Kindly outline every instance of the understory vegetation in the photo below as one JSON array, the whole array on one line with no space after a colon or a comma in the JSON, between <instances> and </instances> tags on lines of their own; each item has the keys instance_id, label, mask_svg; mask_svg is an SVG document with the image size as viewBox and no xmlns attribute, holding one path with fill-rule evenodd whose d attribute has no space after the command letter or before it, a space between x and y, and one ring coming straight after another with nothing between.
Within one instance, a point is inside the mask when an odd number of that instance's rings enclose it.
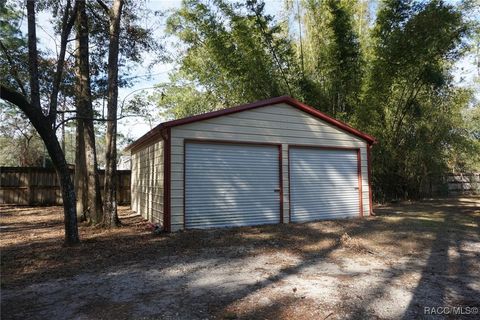
<instances>
[{"instance_id":1,"label":"understory vegetation","mask_svg":"<svg viewBox=\"0 0 480 320\"><path fill-rule=\"evenodd\" d=\"M78 216L97 224L102 215L100 202L94 199L99 187L87 181L99 165L113 170L118 156L116 144L125 145L132 141L116 128L116 121L131 116L148 118L150 122L174 119L283 95L289 95L375 137L377 141L372 150L372 182L375 200L380 202L402 198L416 198L442 193L447 172L480 172L480 12L477 0L446 1L380 0L302 0L268 1L184 0L176 9L153 11L144 3L123 0L107 1L64 0L17 3L13 1L0 0L0 72L1 93L0 112L0 165L60 167L60 163L75 163L79 173L74 179ZM131 88L139 79L135 68L153 69L154 64L172 62L168 82L157 84L155 93L144 88L133 90L119 99L118 88ZM52 39L59 42L51 47L37 46L35 14L46 13L51 17ZM33 107L34 117L19 111L19 105ZM88 202L97 203L98 215L87 212ZM110 28L115 28L119 39L110 33ZM38 120L37 127L31 126L32 118ZM43 135L38 132L38 126L44 126ZM115 215L115 210L109 207L107 211ZM45 142L54 141L50 148Z\"/></svg>"},{"instance_id":2,"label":"understory vegetation","mask_svg":"<svg viewBox=\"0 0 480 320\"><path fill-rule=\"evenodd\" d=\"M402 198L414 198L441 192L444 175L448 172L480 171L480 116L477 86L467 86L458 78L458 62L467 55L477 55L480 37L478 26L478 11L473 2L465 1L454 4L437 1L407 1L389 0L381 1L313 0L285 1L283 16L275 17L269 15L264 2L252 0L235 3L224 1L187 1L168 18L167 31L177 42L178 68L171 75L171 83L158 85L159 91L153 98L167 118L174 119L281 95L289 95L376 137L378 142L372 149L374 197L379 201Z\"/></svg>"}]
</instances>

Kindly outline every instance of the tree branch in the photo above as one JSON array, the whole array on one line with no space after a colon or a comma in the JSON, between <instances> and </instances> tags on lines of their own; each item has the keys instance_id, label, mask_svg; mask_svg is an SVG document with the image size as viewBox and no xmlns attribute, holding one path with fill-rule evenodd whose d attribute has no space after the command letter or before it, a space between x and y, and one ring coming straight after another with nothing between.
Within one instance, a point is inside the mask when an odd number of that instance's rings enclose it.
<instances>
[{"instance_id":1,"label":"tree branch","mask_svg":"<svg viewBox=\"0 0 480 320\"><path fill-rule=\"evenodd\" d=\"M110 10L108 6L101 0L97 0L97 2L103 9L109 16L110 14Z\"/></svg>"},{"instance_id":2,"label":"tree branch","mask_svg":"<svg viewBox=\"0 0 480 320\"><path fill-rule=\"evenodd\" d=\"M77 13L78 3L76 0L73 8L70 14L70 8L71 4L70 0L68 0L66 6L63 18L62 19L62 26L60 46L60 53L57 61L56 70L53 82L52 88L52 92L50 97L49 114L49 120L53 128L56 121L57 111L58 95L60 88L64 65L66 49L68 38L74 23Z\"/></svg>"},{"instance_id":3,"label":"tree branch","mask_svg":"<svg viewBox=\"0 0 480 320\"><path fill-rule=\"evenodd\" d=\"M41 109L37 107L28 101L26 97L20 93L1 84L0 87L0 98L13 104L18 107L22 111L23 111L33 125L36 127L34 122L36 122L31 119L36 119L40 121L46 117L43 114Z\"/></svg>"},{"instance_id":4,"label":"tree branch","mask_svg":"<svg viewBox=\"0 0 480 320\"><path fill-rule=\"evenodd\" d=\"M271 42L270 40L271 40L267 32L262 24L261 18L262 18L255 8L254 9L253 7L249 9L255 14L256 20L256 24L259 29L261 32L265 42L267 45L271 53L285 83L290 96L292 96L292 91L287 77L283 69Z\"/></svg>"},{"instance_id":5,"label":"tree branch","mask_svg":"<svg viewBox=\"0 0 480 320\"><path fill-rule=\"evenodd\" d=\"M76 116L74 117L70 117L65 119L60 122L55 126L55 130L57 130L61 125L66 123L70 121L77 120L91 120L99 122L107 122L112 120L105 118L94 118L86 117ZM134 114L128 114L126 115L120 115L122 116L116 118L115 121L130 117L143 117L142 115Z\"/></svg>"},{"instance_id":6,"label":"tree branch","mask_svg":"<svg viewBox=\"0 0 480 320\"><path fill-rule=\"evenodd\" d=\"M66 244L70 244L79 243L76 217L75 196L74 187L71 180L64 154L59 143L54 130L48 121L48 117L43 114L41 109L31 103L20 93L5 86L0 83L0 98L15 105L24 112L42 139L53 163L59 179L61 188L64 207L65 227L65 238ZM33 2L28 0L27 4Z\"/></svg>"},{"instance_id":7,"label":"tree branch","mask_svg":"<svg viewBox=\"0 0 480 320\"><path fill-rule=\"evenodd\" d=\"M108 21L99 15L97 13L94 7L93 9L92 6L88 3L87 2L86 6L89 10L90 12L95 18L104 23L108 23ZM108 15L108 10L107 12ZM106 8L108 9L108 7Z\"/></svg>"},{"instance_id":8,"label":"tree branch","mask_svg":"<svg viewBox=\"0 0 480 320\"><path fill-rule=\"evenodd\" d=\"M6 48L1 40L0 41L0 48L5 55L10 66L10 72L13 78L19 87L22 93L26 98L27 94L25 87L23 83L19 77L17 72L17 68L11 57L8 52L7 48Z\"/></svg>"},{"instance_id":9,"label":"tree branch","mask_svg":"<svg viewBox=\"0 0 480 320\"><path fill-rule=\"evenodd\" d=\"M55 48L57 59L59 54L58 52L58 48L57 39L45 30L45 28L44 28L40 25L37 26L53 41Z\"/></svg>"},{"instance_id":10,"label":"tree branch","mask_svg":"<svg viewBox=\"0 0 480 320\"><path fill-rule=\"evenodd\" d=\"M36 34L35 1L26 1L27 3L28 34L29 75L30 79L30 98L32 106L33 106L39 110L41 110L40 101L39 77L38 64L38 60L37 39Z\"/></svg>"}]
</instances>

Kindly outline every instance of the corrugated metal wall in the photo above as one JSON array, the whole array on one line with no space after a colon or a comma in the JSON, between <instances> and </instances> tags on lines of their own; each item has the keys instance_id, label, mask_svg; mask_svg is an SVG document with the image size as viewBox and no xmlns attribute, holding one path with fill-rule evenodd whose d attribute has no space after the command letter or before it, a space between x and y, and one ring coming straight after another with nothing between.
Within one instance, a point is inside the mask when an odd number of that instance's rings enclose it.
<instances>
[{"instance_id":1,"label":"corrugated metal wall","mask_svg":"<svg viewBox=\"0 0 480 320\"><path fill-rule=\"evenodd\" d=\"M290 148L290 191L291 221L298 222L337 218L356 217L360 216L357 150L333 150L313 148Z\"/></svg>"},{"instance_id":2,"label":"corrugated metal wall","mask_svg":"<svg viewBox=\"0 0 480 320\"><path fill-rule=\"evenodd\" d=\"M225 144L187 143L185 159L185 228L202 228L232 226L241 226L279 223L280 217L279 147L271 146Z\"/></svg>"},{"instance_id":3,"label":"corrugated metal wall","mask_svg":"<svg viewBox=\"0 0 480 320\"><path fill-rule=\"evenodd\" d=\"M184 201L183 197L184 189L183 169L184 163L184 139L211 139L216 140L282 144L282 163L284 202L284 221L288 221L289 216L288 187L288 148L292 145L306 145L360 148L361 162L363 212L368 215L370 208L369 199L367 153L367 143L358 137L343 131L334 126L286 104L278 104L232 114L179 126L171 129L172 152L171 157L172 172L171 187L171 215L172 231L183 229Z\"/></svg>"},{"instance_id":4,"label":"corrugated metal wall","mask_svg":"<svg viewBox=\"0 0 480 320\"><path fill-rule=\"evenodd\" d=\"M163 217L164 209L163 205L164 185L164 176L163 172L164 162L164 155L163 140L160 140L137 151L132 154L132 162L131 177L132 181L131 188L132 198L131 202L132 210L138 212L147 220L163 225Z\"/></svg>"}]
</instances>

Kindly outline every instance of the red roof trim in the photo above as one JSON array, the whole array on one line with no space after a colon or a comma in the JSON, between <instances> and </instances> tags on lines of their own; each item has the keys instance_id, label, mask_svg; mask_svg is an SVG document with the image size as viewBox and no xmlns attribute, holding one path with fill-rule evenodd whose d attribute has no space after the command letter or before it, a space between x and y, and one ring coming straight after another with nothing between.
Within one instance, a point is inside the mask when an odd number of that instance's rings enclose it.
<instances>
[{"instance_id":1,"label":"red roof trim","mask_svg":"<svg viewBox=\"0 0 480 320\"><path fill-rule=\"evenodd\" d=\"M364 140L370 144L372 144L376 142L375 138L356 129L348 125L321 112L314 108L304 104L288 96L282 96L264 100L263 100L248 104L241 105L230 108L215 111L162 123L150 131L127 147L126 150L129 150L143 143L149 139L155 136L164 128L177 126L230 114L265 106L284 103L297 108L335 126Z\"/></svg>"}]
</instances>

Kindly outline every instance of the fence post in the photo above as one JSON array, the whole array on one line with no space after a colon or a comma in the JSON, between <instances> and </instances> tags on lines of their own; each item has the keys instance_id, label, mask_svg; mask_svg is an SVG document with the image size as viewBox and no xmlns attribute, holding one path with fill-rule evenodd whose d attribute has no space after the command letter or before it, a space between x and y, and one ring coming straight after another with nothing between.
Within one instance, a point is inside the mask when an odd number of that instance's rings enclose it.
<instances>
[{"instance_id":1,"label":"fence post","mask_svg":"<svg viewBox=\"0 0 480 320\"><path fill-rule=\"evenodd\" d=\"M32 168L29 167L26 172L26 177L28 200L28 205L30 205L30 206L34 204L34 192L32 182Z\"/></svg>"}]
</instances>

